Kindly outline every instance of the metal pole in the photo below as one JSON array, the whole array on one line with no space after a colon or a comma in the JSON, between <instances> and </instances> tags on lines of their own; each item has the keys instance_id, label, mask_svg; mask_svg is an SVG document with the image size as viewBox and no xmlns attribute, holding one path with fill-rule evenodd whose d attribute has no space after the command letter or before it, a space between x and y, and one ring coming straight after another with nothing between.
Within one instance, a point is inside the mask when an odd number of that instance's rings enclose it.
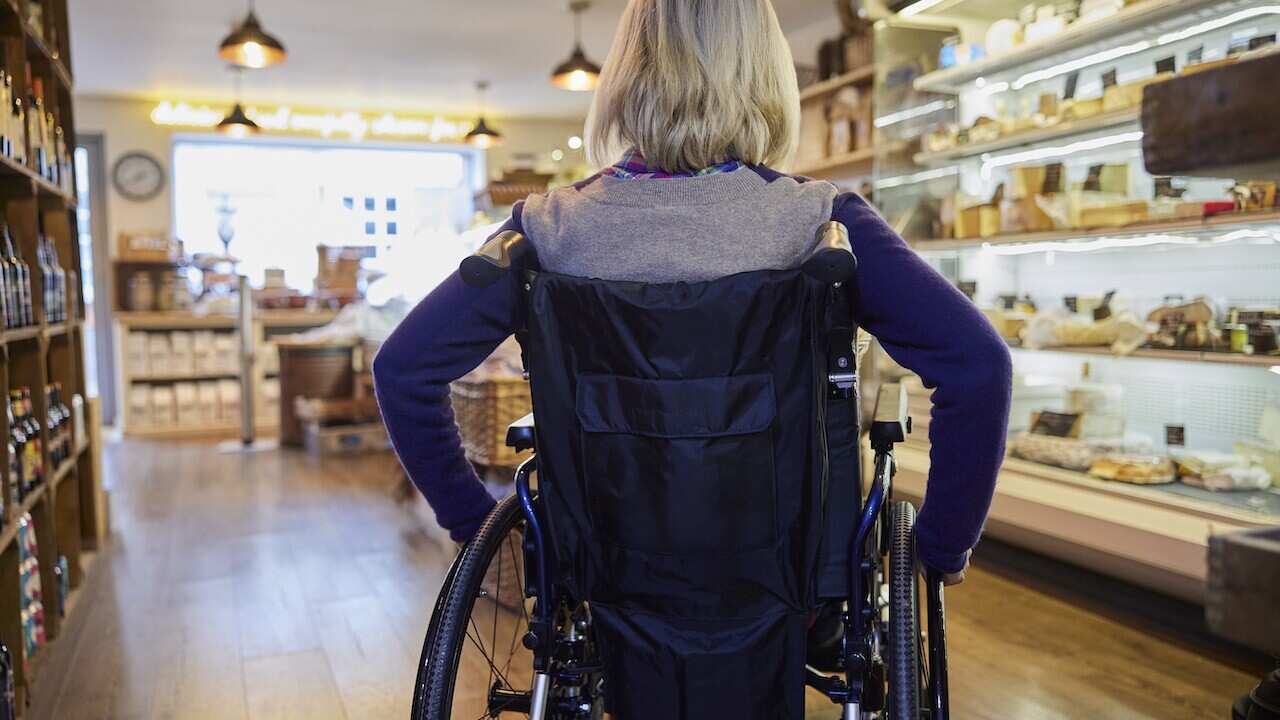
<instances>
[{"instance_id":1,"label":"metal pole","mask_svg":"<svg viewBox=\"0 0 1280 720\"><path fill-rule=\"evenodd\" d=\"M254 327L252 291L247 276L240 275L238 280L239 309L237 322L240 341L240 347L241 441L246 446L253 445L255 438L255 417L254 388L255 354L254 350L256 342Z\"/></svg>"}]
</instances>

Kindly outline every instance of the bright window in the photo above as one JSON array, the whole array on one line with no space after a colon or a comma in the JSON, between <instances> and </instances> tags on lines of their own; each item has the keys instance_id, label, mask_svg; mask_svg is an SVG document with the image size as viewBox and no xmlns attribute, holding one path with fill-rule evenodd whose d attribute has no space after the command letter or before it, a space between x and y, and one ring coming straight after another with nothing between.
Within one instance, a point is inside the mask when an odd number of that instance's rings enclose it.
<instances>
[{"instance_id":1,"label":"bright window","mask_svg":"<svg viewBox=\"0 0 1280 720\"><path fill-rule=\"evenodd\" d=\"M466 250L459 234L472 220L476 183L483 178L482 159L465 149L410 148L268 140L230 141L199 139L177 139L173 149L173 189L174 231L189 253L223 253L222 236L230 236L229 253L241 261L237 269L261 286L266 267L284 268L286 284L305 293L311 291L317 267L316 245L373 247L375 259L366 264L387 271L397 256L414 260L395 268L400 273L416 272L429 291Z\"/></svg>"}]
</instances>

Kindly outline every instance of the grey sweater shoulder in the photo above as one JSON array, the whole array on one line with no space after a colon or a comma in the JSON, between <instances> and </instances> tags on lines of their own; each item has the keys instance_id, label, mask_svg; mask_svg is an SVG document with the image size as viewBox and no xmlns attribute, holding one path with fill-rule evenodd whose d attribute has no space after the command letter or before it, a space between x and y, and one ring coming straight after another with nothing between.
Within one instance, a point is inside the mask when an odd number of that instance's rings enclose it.
<instances>
[{"instance_id":1,"label":"grey sweater shoulder","mask_svg":"<svg viewBox=\"0 0 1280 720\"><path fill-rule=\"evenodd\" d=\"M828 182L798 180L784 175L769 176L747 167L729 173L683 178L657 179L621 179L603 174L583 183L528 197L520 218L545 270L579 277L646 282L702 281L753 270L794 268L800 264L814 245L817 227L831 218L837 188Z\"/></svg>"}]
</instances>

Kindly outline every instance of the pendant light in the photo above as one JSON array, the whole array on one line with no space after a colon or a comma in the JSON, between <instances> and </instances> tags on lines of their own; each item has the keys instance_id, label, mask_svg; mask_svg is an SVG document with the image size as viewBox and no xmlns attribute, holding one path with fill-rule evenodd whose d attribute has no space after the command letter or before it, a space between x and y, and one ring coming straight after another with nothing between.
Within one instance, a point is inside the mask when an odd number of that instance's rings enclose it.
<instances>
[{"instance_id":1,"label":"pendant light","mask_svg":"<svg viewBox=\"0 0 1280 720\"><path fill-rule=\"evenodd\" d=\"M481 112L474 127L466 136L466 140L471 146L484 150L502 143L502 135L488 126L484 118L485 106L484 98L489 85L488 81L479 81L476 85Z\"/></svg>"},{"instance_id":2,"label":"pendant light","mask_svg":"<svg viewBox=\"0 0 1280 720\"><path fill-rule=\"evenodd\" d=\"M241 95L241 68L235 66L234 70L236 100L231 112L218 123L217 129L220 133L236 139L244 138L259 132L260 128L254 121L247 116L240 101Z\"/></svg>"},{"instance_id":3,"label":"pendant light","mask_svg":"<svg viewBox=\"0 0 1280 720\"><path fill-rule=\"evenodd\" d=\"M575 45L569 59L557 66L553 71L551 81L554 86L570 91L583 92L594 90L598 82L601 68L586 57L581 45L581 14L590 7L590 0L572 0L568 6L574 17Z\"/></svg>"},{"instance_id":4,"label":"pendant light","mask_svg":"<svg viewBox=\"0 0 1280 720\"><path fill-rule=\"evenodd\" d=\"M255 13L254 0L249 0L249 11L242 23L222 41L219 50L219 56L235 66L254 69L264 68L284 61L287 57L287 51L281 42L263 29Z\"/></svg>"}]
</instances>

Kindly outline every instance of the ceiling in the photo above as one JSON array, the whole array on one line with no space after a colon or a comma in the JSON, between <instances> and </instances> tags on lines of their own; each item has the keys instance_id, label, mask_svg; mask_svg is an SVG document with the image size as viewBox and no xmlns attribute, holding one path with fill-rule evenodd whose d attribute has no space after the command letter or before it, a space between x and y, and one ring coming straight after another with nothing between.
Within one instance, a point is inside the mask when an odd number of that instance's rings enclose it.
<instances>
[{"instance_id":1,"label":"ceiling","mask_svg":"<svg viewBox=\"0 0 1280 720\"><path fill-rule=\"evenodd\" d=\"M469 114L478 108L474 81L487 78L492 84L487 106L497 116L581 117L586 112L587 96L554 89L547 80L552 67L567 57L572 45L572 23L564 0L257 0L257 11L265 27L284 42L291 55L285 64L245 74L243 96L252 103ZM70 0L72 69L78 94L227 102L234 96L233 79L215 53L219 41L245 13L247 0ZM584 44L590 57L601 63L606 55L625 0L598 0L584 17ZM833 19L832 0L773 0L785 29L790 32Z\"/></svg>"}]
</instances>

